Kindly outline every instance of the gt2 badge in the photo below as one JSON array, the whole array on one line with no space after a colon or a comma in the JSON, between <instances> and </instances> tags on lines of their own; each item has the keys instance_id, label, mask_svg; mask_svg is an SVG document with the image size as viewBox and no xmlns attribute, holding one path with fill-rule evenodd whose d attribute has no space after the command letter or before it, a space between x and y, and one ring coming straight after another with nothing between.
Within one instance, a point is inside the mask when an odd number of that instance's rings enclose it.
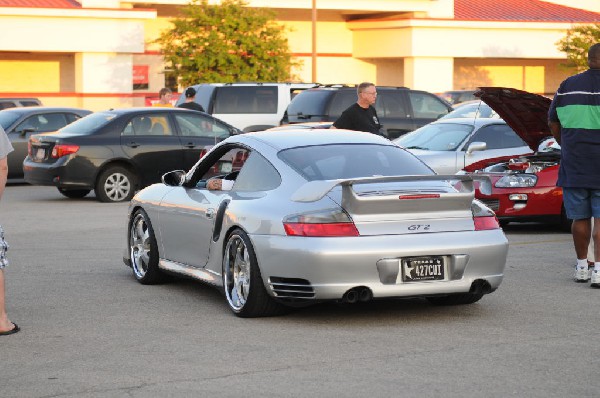
<instances>
[{"instance_id":1,"label":"gt2 badge","mask_svg":"<svg viewBox=\"0 0 600 398\"><path fill-rule=\"evenodd\" d=\"M410 225L408 228L408 230L413 231L425 231L429 230L431 226L428 224L416 224L414 225Z\"/></svg>"}]
</instances>

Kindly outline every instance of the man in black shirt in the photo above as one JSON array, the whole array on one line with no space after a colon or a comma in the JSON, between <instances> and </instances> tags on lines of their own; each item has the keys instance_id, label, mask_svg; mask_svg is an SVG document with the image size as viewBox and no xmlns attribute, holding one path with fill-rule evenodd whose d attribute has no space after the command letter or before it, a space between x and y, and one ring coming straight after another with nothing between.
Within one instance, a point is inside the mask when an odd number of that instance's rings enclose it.
<instances>
[{"instance_id":1,"label":"man in black shirt","mask_svg":"<svg viewBox=\"0 0 600 398\"><path fill-rule=\"evenodd\" d=\"M337 120L333 124L333 128L370 132L375 134L382 135L381 130L382 126L379 122L375 108L372 106L376 103L377 93L374 83L364 82L357 86L357 94L358 98L357 102L347 108Z\"/></svg>"},{"instance_id":2,"label":"man in black shirt","mask_svg":"<svg viewBox=\"0 0 600 398\"><path fill-rule=\"evenodd\" d=\"M205 111L201 105L195 102L196 90L192 87L190 87L186 89L185 94L186 99L184 103L182 103L177 107L184 108L205 112Z\"/></svg>"}]
</instances>

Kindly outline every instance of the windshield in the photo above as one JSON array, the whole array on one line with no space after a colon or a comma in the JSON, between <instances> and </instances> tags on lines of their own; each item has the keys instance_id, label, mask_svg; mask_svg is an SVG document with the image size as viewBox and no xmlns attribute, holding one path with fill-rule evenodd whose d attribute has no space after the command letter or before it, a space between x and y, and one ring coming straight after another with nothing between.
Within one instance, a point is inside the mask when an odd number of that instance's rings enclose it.
<instances>
[{"instance_id":1,"label":"windshield","mask_svg":"<svg viewBox=\"0 0 600 398\"><path fill-rule=\"evenodd\" d=\"M80 119L60 129L61 132L65 132L73 134L82 135L88 135L92 133L98 129L106 124L117 116L115 113L107 112L96 112Z\"/></svg>"},{"instance_id":2,"label":"windshield","mask_svg":"<svg viewBox=\"0 0 600 398\"><path fill-rule=\"evenodd\" d=\"M404 135L394 141L397 144L407 149L416 149L436 151L455 151L460 145L470 134L474 128L472 125L453 123L436 123L424 126L410 133Z\"/></svg>"},{"instance_id":3,"label":"windshield","mask_svg":"<svg viewBox=\"0 0 600 398\"><path fill-rule=\"evenodd\" d=\"M17 113L7 111L3 111L1 112L0 113L0 124L4 130L7 130L9 126L10 126L19 118L19 114Z\"/></svg>"},{"instance_id":4,"label":"windshield","mask_svg":"<svg viewBox=\"0 0 600 398\"><path fill-rule=\"evenodd\" d=\"M481 101L478 101L474 103L463 104L456 106L455 109L446 115L445 115L440 119L461 118L491 118L500 119L500 116L486 104Z\"/></svg>"},{"instance_id":5,"label":"windshield","mask_svg":"<svg viewBox=\"0 0 600 398\"><path fill-rule=\"evenodd\" d=\"M288 149L281 151L277 156L309 181L320 180L343 179L377 176L422 175L432 175L433 171L413 155L399 147L393 145L339 144L311 146Z\"/></svg>"}]
</instances>

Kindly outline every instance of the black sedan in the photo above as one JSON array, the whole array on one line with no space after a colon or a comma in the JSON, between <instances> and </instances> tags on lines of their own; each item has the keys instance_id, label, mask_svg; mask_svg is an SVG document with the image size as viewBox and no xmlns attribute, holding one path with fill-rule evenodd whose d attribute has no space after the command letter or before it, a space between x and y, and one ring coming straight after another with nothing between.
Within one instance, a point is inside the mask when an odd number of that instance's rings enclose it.
<instances>
[{"instance_id":1,"label":"black sedan","mask_svg":"<svg viewBox=\"0 0 600 398\"><path fill-rule=\"evenodd\" d=\"M35 185L55 185L63 195L70 198L82 198L94 189L98 201L106 202L130 201L136 190L159 181L164 173L174 170L188 170L197 162L203 149L217 143L231 135L241 133L238 129L204 113L180 108L147 107L110 110L94 113L54 133L33 135L30 139L28 155L23 163L25 181Z\"/></svg>"},{"instance_id":2,"label":"black sedan","mask_svg":"<svg viewBox=\"0 0 600 398\"><path fill-rule=\"evenodd\" d=\"M28 141L31 135L41 133L55 131L93 112L77 108L57 107L16 107L7 109L0 111L0 124L7 134L11 143L15 149L7 157L9 170L8 179L13 182L23 179L23 161L27 154Z\"/></svg>"}]
</instances>

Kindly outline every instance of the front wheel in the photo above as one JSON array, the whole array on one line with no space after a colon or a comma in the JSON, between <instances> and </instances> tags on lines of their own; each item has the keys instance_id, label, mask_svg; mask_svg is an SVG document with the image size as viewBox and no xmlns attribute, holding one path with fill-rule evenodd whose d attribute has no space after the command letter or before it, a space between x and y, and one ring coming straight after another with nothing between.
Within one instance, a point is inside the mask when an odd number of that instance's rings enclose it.
<instances>
[{"instance_id":1,"label":"front wheel","mask_svg":"<svg viewBox=\"0 0 600 398\"><path fill-rule=\"evenodd\" d=\"M240 317L258 317L280 315L286 308L272 299L267 293L263 284L255 253L249 238L245 232L240 229L236 229L230 235L226 243L223 261L223 284L227 303L234 314Z\"/></svg>"},{"instance_id":2,"label":"front wheel","mask_svg":"<svg viewBox=\"0 0 600 398\"><path fill-rule=\"evenodd\" d=\"M158 247L153 229L147 214L143 209L139 209L134 214L129 233L130 260L135 278L142 284L156 284L165 281L168 277L158 268Z\"/></svg>"},{"instance_id":3,"label":"front wheel","mask_svg":"<svg viewBox=\"0 0 600 398\"><path fill-rule=\"evenodd\" d=\"M58 188L58 191L63 195L68 198L77 199L85 197L90 191L89 189L70 189Z\"/></svg>"},{"instance_id":4,"label":"front wheel","mask_svg":"<svg viewBox=\"0 0 600 398\"><path fill-rule=\"evenodd\" d=\"M135 175L129 170L120 166L113 166L103 171L98 178L95 189L96 197L102 202L116 202L129 201L134 195L136 182Z\"/></svg>"}]
</instances>

